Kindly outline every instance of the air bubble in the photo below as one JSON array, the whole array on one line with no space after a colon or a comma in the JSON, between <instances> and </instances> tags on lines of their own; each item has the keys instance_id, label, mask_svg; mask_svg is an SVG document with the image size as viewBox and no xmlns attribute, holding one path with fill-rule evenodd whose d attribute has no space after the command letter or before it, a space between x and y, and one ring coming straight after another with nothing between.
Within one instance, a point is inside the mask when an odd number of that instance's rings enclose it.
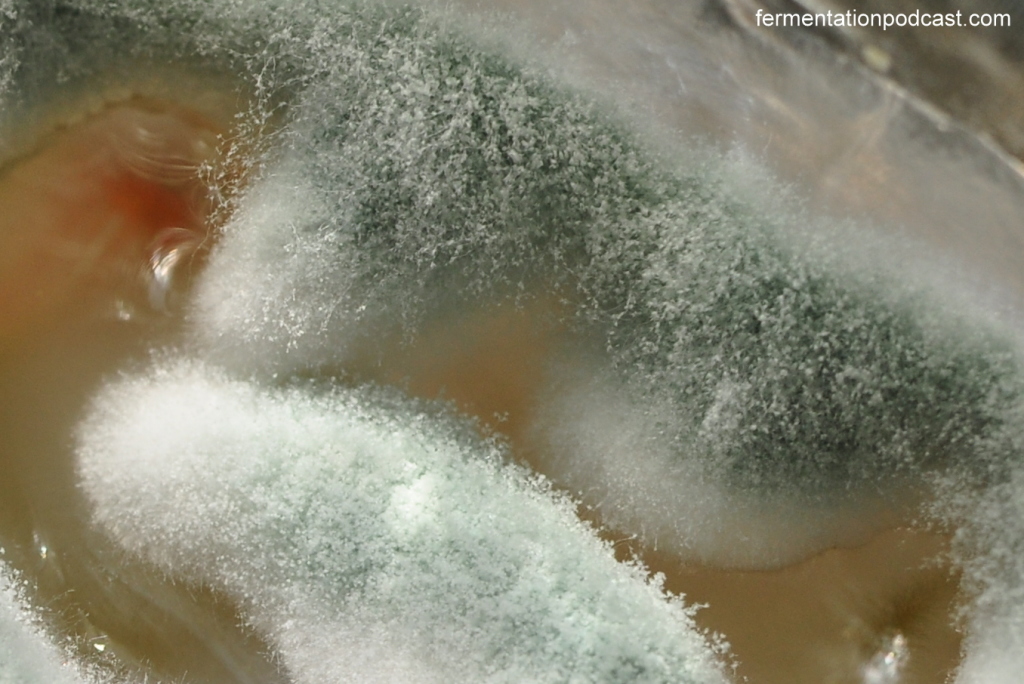
<instances>
[{"instance_id":1,"label":"air bubble","mask_svg":"<svg viewBox=\"0 0 1024 684\"><path fill-rule=\"evenodd\" d=\"M909 655L906 636L898 632L886 638L882 646L874 655L864 668L862 680L862 684L898 684L903 670L907 662Z\"/></svg>"},{"instance_id":2,"label":"air bubble","mask_svg":"<svg viewBox=\"0 0 1024 684\"><path fill-rule=\"evenodd\" d=\"M148 262L147 283L148 302L153 310L166 313L173 308L172 300L178 274L196 252L202 240L194 231L181 228L169 228L159 234L152 245Z\"/></svg>"}]
</instances>

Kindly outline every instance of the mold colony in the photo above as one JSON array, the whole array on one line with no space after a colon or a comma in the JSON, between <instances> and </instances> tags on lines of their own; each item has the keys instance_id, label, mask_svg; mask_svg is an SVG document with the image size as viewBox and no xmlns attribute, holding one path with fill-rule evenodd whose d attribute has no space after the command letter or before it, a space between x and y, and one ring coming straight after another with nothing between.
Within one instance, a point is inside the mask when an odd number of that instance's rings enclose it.
<instances>
[{"instance_id":1,"label":"mold colony","mask_svg":"<svg viewBox=\"0 0 1024 684\"><path fill-rule=\"evenodd\" d=\"M768 187L751 188L764 172L695 145L660 153L615 115L456 22L413 9L314 3L186 3L167 10L129 2L109 8L78 1L41 10L15 5L5 27L7 136L58 97L38 85L59 72L71 92L132 80L123 64L188 62L237 79L237 96L153 86L37 135L38 144L9 157L2 180L4 449L2 499L5 564L27 580L20 604L52 606L47 629L72 636L76 659L99 668L87 678L153 676L201 681L619 681L725 681L732 662L751 681L939 682L958 663L960 635L953 627L959 578L944 565L951 528L971 543L970 496L1013 479L1021 382L1018 342L1000 323L960 307L894 263L836 232ZM667 588L711 605L695 615L627 560L633 552L666 576ZM965 496L965 507L929 512L938 483ZM619 563L576 514L593 521L619 551ZM777 636L793 651L794 671L767 645ZM730 655L698 625L719 631L734 647ZM20 655L0 653L0 667L18 668Z\"/></svg>"}]
</instances>

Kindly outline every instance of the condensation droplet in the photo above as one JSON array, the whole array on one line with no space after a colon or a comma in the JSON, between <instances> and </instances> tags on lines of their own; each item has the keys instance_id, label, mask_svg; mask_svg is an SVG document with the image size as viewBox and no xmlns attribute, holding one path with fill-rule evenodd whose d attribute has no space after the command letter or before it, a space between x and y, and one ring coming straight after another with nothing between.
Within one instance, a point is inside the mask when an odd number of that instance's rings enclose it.
<instances>
[{"instance_id":1,"label":"condensation droplet","mask_svg":"<svg viewBox=\"0 0 1024 684\"><path fill-rule=\"evenodd\" d=\"M175 284L175 276L181 264L194 254L200 243L200 237L193 231L182 228L170 228L161 232L154 241L148 262L147 287L149 305L156 311L167 312L170 308L170 296Z\"/></svg>"},{"instance_id":2,"label":"condensation droplet","mask_svg":"<svg viewBox=\"0 0 1024 684\"><path fill-rule=\"evenodd\" d=\"M884 640L882 646L865 666L863 670L862 680L863 684L898 684L901 673L905 666L909 655L906 637L900 633L895 633Z\"/></svg>"}]
</instances>

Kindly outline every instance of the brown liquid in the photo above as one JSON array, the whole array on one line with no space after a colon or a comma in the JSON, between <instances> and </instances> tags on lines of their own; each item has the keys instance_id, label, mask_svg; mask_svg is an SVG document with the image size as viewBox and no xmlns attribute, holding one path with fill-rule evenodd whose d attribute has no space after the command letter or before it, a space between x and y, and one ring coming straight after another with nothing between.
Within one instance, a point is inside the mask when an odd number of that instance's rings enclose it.
<instances>
[{"instance_id":1,"label":"brown liquid","mask_svg":"<svg viewBox=\"0 0 1024 684\"><path fill-rule=\"evenodd\" d=\"M860 547L827 550L795 565L772 571L726 571L716 568L684 565L650 551L643 554L651 570L666 573L668 589L686 595L688 601L706 606L696 616L701 626L727 636L735 654L738 674L757 684L841 683L858 684L865 681L865 669L894 649L892 672L898 672L900 684L943 683L960 662L961 634L953 628L952 618L959 601L959 579L942 560L950 540L944 535L906 529L893 529L881 533Z\"/></svg>"},{"instance_id":2,"label":"brown liquid","mask_svg":"<svg viewBox=\"0 0 1024 684\"><path fill-rule=\"evenodd\" d=\"M198 682L278 681L281 677L258 639L237 627L233 609L208 592L172 583L126 561L87 528L87 510L78 496L70 454L72 432L87 400L106 374L128 362L145 363L148 348L175 339L176 319L146 315L116 321L119 306L141 311L150 297L151 275L140 275L168 229L182 229L198 238L181 249L196 249L206 239L210 206L203 201L195 171L211 152L208 142L218 126L177 109L137 103L121 105L53 134L38 151L8 166L0 179L0 429L0 533L11 550L7 559L39 582L37 602L51 606L62 629L81 637L84 651L94 638L102 640L105 655ZM959 583L937 559L947 543L942 535L898 529L884 532L861 547L830 550L779 571L739 572L688 565L644 547L617 546L623 557L635 552L655 571L665 573L667 587L707 606L696 615L703 628L721 633L732 644L738 674L754 684L864 682L864 669L892 659L900 682L942 683L960 659L960 635L951 625ZM411 344L396 341L351 366L355 376L396 385L419 397L444 399L509 438L515 453L528 454L530 465L545 472L545 455L528 448L529 427L546 382L550 358L574 343L557 323L561 305L541 297L521 307L505 305L446 315L425 328ZM142 155L127 128L141 123L163 132L163 142Z\"/></svg>"},{"instance_id":3,"label":"brown liquid","mask_svg":"<svg viewBox=\"0 0 1024 684\"><path fill-rule=\"evenodd\" d=\"M183 586L128 560L88 526L89 513L76 485L72 456L74 428L104 376L128 365L145 363L151 348L174 342L181 321L167 312L171 291L185 286L159 277L182 279L198 266L212 227L207 220L213 207L199 172L204 164L217 164L216 137L223 126L189 110L139 98L115 104L46 135L33 152L11 162L0 172L0 436L0 541L5 560L31 582L34 600L55 632L73 636L78 655L116 670L137 669L178 682L282 682L266 648L254 635L240 628L234 607L203 588Z\"/></svg>"},{"instance_id":4,"label":"brown liquid","mask_svg":"<svg viewBox=\"0 0 1024 684\"><path fill-rule=\"evenodd\" d=\"M887 529L857 547L828 549L785 568L760 571L738 571L684 562L633 541L615 546L621 560L638 557L653 571L665 574L667 590L686 596L687 603L706 605L695 616L700 627L724 636L730 644L739 680L756 684L861 684L871 666L881 673L889 649L894 651L887 671L898 674L900 684L941 684L959 665L962 636L953 623L960 600L959 577L945 560L949 539L945 534L905 528ZM567 342L566 332L556 323L560 307L547 300L536 300L520 308L506 304L429 326L409 348L396 344L387 354L386 371L376 371L375 379L403 386L417 396L450 400L489 427L510 438L513 448L535 469L545 473L545 456L530 445L530 422L544 387L551 353ZM614 541L616 533L605 530L605 536Z\"/></svg>"}]
</instances>

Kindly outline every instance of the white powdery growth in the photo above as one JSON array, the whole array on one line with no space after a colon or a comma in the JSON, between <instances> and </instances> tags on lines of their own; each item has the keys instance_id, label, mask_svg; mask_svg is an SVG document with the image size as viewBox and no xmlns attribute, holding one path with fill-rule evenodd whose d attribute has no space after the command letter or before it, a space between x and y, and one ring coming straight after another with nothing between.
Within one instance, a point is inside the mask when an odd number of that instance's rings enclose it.
<instances>
[{"instance_id":1,"label":"white powdery growth","mask_svg":"<svg viewBox=\"0 0 1024 684\"><path fill-rule=\"evenodd\" d=\"M607 377L598 369L584 367L586 374L568 372L559 377L558 391L548 393L532 433L549 455L544 473L556 482L569 482L601 511L602 521L613 529L637 532L648 544L683 559L723 567L760 569L785 566L831 546L861 544L894 518L886 506L862 497L852 502L824 502L760 498L756 492L729 491L713 468L717 465L705 452L695 459L691 454L677 455L662 426L678 423L671 405L656 399L639 400L637 389ZM712 405L704 424L719 417Z\"/></svg>"},{"instance_id":2,"label":"white powdery growth","mask_svg":"<svg viewBox=\"0 0 1024 684\"><path fill-rule=\"evenodd\" d=\"M973 622L969 636L967 649L954 684L1015 684L1020 681L1020 674L1024 668L1024 611L1018 603L1012 605L1011 615Z\"/></svg>"},{"instance_id":3,"label":"white powdery growth","mask_svg":"<svg viewBox=\"0 0 1024 684\"><path fill-rule=\"evenodd\" d=\"M39 628L30 612L25 607L15 581L7 569L0 563L0 684L85 684L86 680L70 666Z\"/></svg>"},{"instance_id":4,"label":"white powdery growth","mask_svg":"<svg viewBox=\"0 0 1024 684\"><path fill-rule=\"evenodd\" d=\"M957 529L954 539L954 554L964 573L964 586L974 599L964 609L966 632L964 657L955 680L955 684L1014 684L1020 681L1024 665L1024 468L1019 463L1007 479L981 492L948 475L940 485L941 495L932 513L944 524Z\"/></svg>"},{"instance_id":5,"label":"white powdery growth","mask_svg":"<svg viewBox=\"0 0 1024 684\"><path fill-rule=\"evenodd\" d=\"M275 168L273 181L263 181L247 193L247 200L225 230L227 238L218 248L214 266L203 276L203 295L195 305L196 334L211 345L220 360L229 365L256 366L276 369L289 366L290 362L301 367L329 342L331 360L345 361L352 335L357 331L355 325L341 325L337 319L351 322L359 313L346 294L352 286L351 250L344 250L339 233L319 226L330 225L329 211L293 163L285 162ZM235 334L227 336L217 334L227 328ZM239 282L246 282L246 288L236 287Z\"/></svg>"},{"instance_id":6,"label":"white powdery growth","mask_svg":"<svg viewBox=\"0 0 1024 684\"><path fill-rule=\"evenodd\" d=\"M341 392L269 391L226 378L203 366L177 363L150 376L116 382L101 395L81 432L79 454L83 486L94 504L96 521L126 548L176 576L214 586L236 599L250 623L271 642L295 682L725 682L713 645L697 632L688 609L646 578L641 569L616 562L609 548L575 517L569 505L521 470L500 463L500 448L480 442L435 416L425 416L393 399Z\"/></svg>"}]
</instances>

